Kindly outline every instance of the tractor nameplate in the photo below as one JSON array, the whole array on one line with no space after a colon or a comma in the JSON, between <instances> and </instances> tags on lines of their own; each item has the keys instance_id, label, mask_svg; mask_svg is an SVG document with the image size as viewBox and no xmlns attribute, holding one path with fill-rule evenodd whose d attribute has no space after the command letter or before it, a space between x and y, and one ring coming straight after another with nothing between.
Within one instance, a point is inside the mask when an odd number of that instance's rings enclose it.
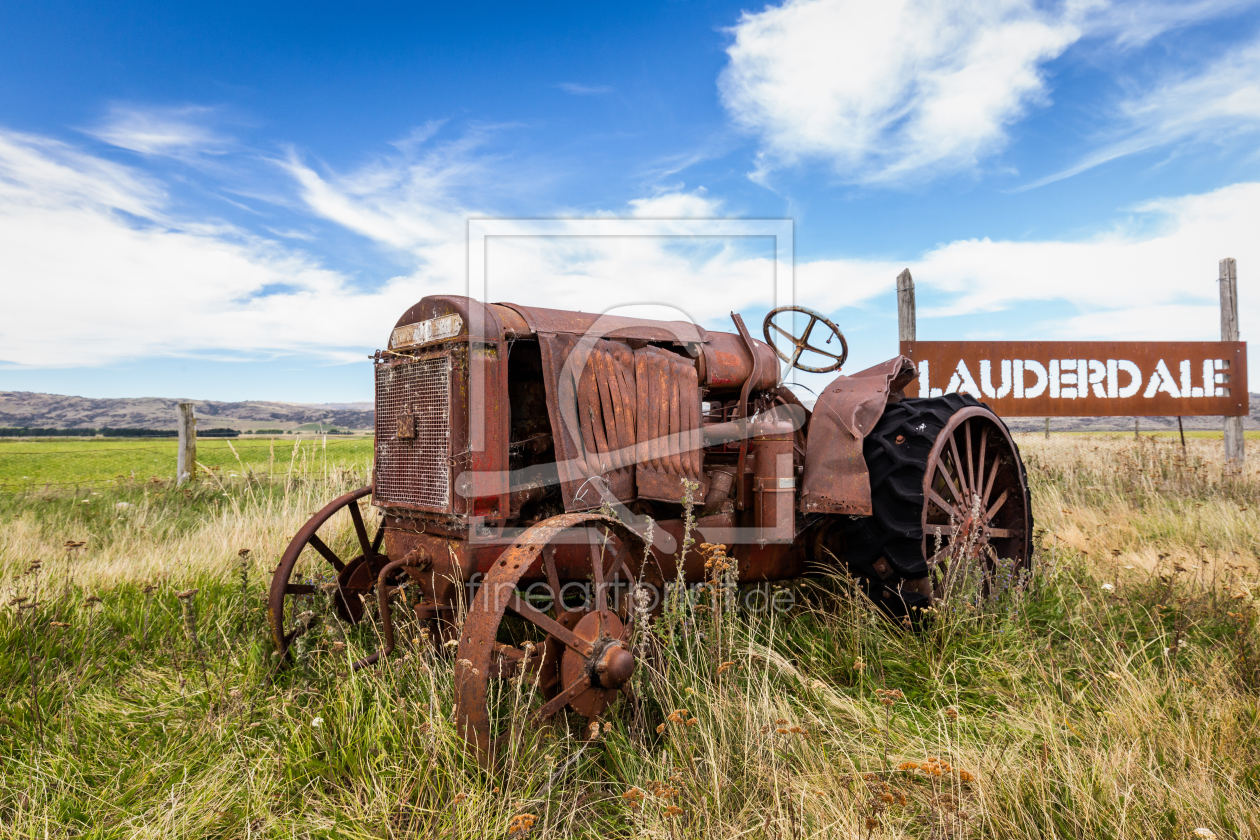
<instances>
[{"instance_id":1,"label":"tractor nameplate","mask_svg":"<svg viewBox=\"0 0 1260 840\"><path fill-rule=\"evenodd\" d=\"M420 346L448 339L458 335L461 331L463 326L462 318L457 314L450 314L393 329L389 349L394 350Z\"/></svg>"}]
</instances>

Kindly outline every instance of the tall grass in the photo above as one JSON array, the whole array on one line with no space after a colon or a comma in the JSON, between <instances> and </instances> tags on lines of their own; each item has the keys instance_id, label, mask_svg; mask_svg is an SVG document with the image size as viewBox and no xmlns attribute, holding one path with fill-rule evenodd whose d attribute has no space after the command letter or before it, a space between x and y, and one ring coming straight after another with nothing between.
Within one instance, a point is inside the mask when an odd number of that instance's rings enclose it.
<instances>
[{"instance_id":1,"label":"tall grass","mask_svg":"<svg viewBox=\"0 0 1260 840\"><path fill-rule=\"evenodd\" d=\"M1210 450L1107 438L1042 439L1020 439L1030 469L1040 537L1035 578L987 602L959 596L914 633L891 625L870 609L844 575L767 587L790 611L730 609L729 576L718 553L708 590L671 601L634 679L636 697L605 714L594 742L575 717L521 735L495 774L481 771L453 727L452 659L433 650L413 625L400 628L400 651L380 668L353 674L347 664L378 644L371 628L313 633L292 668L276 673L264 624L265 576L295 528L333 495L364 481L361 475L327 473L298 481L123 489L88 502L38 496L5 499L0 508L0 646L0 824L8 836L178 837L1190 837L1201 827L1220 837L1260 837L1260 656L1257 652L1255 476L1226 476ZM527 701L528 684L499 685L505 705Z\"/></svg>"}]
</instances>

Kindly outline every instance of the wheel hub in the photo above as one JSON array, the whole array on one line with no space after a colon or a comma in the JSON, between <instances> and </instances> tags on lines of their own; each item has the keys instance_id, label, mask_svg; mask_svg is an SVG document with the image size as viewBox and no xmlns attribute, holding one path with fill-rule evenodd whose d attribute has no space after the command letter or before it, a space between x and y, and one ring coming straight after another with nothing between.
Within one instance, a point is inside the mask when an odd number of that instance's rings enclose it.
<instances>
[{"instance_id":1,"label":"wheel hub","mask_svg":"<svg viewBox=\"0 0 1260 840\"><path fill-rule=\"evenodd\" d=\"M590 659L592 681L605 689L615 689L625 684L632 677L636 664L635 657L620 640L608 639L601 649L597 648L595 653Z\"/></svg>"},{"instance_id":2,"label":"wheel hub","mask_svg":"<svg viewBox=\"0 0 1260 840\"><path fill-rule=\"evenodd\" d=\"M572 699L568 705L575 711L587 717L596 717L615 699L620 689L632 676L636 664L633 654L626 648L623 638L626 634L624 626L615 614L592 611L585 614L573 628L574 634L591 643L593 649L590 657L583 657L572 649L564 648L560 665L561 688L566 690L584 678L589 678L590 686Z\"/></svg>"}]
</instances>

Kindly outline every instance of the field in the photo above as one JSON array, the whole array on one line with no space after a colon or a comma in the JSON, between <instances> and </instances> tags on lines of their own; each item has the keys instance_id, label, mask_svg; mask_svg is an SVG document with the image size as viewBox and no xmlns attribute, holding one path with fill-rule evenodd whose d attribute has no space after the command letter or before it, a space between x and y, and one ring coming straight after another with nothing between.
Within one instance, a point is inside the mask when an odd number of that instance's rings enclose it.
<instances>
[{"instance_id":1,"label":"field","mask_svg":"<svg viewBox=\"0 0 1260 840\"><path fill-rule=\"evenodd\" d=\"M615 837L694 838L901 837L1260 838L1260 579L1260 446L1251 443L1246 474L1224 473L1218 440L1191 438L1184 453L1175 438L1022 434L1039 532L1035 577L988 600L962 590L916 631L897 626L872 613L841 574L787 584L796 605L786 614L715 613L692 601L664 614L655 627L660 656L635 674L638 706L608 713L598 741L583 740L575 719L525 734L496 775L485 775L464 751L452 725L452 661L412 636L383 668L351 674L346 663L377 644L369 630L357 629L340 649L330 633L313 633L293 668L276 672L264 623L266 577L295 528L332 496L366 483L367 450L355 461L301 450L286 469L221 469L192 488L177 489L144 473L88 491L51 488L0 497L0 825L10 837Z\"/></svg>"},{"instance_id":2,"label":"field","mask_svg":"<svg viewBox=\"0 0 1260 840\"><path fill-rule=\"evenodd\" d=\"M0 492L17 490L26 487L90 487L132 481L167 480L175 476L177 440L173 438L135 439L40 439L0 438ZM368 437L332 437L313 435L308 437L276 438L199 439L197 443L198 463L229 477L249 472L271 475L286 472L294 459L316 457L333 465L370 463L372 455L372 439Z\"/></svg>"}]
</instances>

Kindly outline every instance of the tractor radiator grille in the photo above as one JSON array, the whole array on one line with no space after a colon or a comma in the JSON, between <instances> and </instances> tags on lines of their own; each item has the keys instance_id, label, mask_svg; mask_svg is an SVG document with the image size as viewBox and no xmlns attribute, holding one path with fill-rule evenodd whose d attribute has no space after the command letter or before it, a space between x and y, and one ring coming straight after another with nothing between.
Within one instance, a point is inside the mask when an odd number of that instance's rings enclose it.
<instances>
[{"instance_id":1,"label":"tractor radiator grille","mask_svg":"<svg viewBox=\"0 0 1260 840\"><path fill-rule=\"evenodd\" d=\"M377 365L376 370L376 434L375 503L382 505L403 505L438 511L446 511L450 503L450 469L448 465L450 438L450 356L442 355L391 365Z\"/></svg>"}]
</instances>

